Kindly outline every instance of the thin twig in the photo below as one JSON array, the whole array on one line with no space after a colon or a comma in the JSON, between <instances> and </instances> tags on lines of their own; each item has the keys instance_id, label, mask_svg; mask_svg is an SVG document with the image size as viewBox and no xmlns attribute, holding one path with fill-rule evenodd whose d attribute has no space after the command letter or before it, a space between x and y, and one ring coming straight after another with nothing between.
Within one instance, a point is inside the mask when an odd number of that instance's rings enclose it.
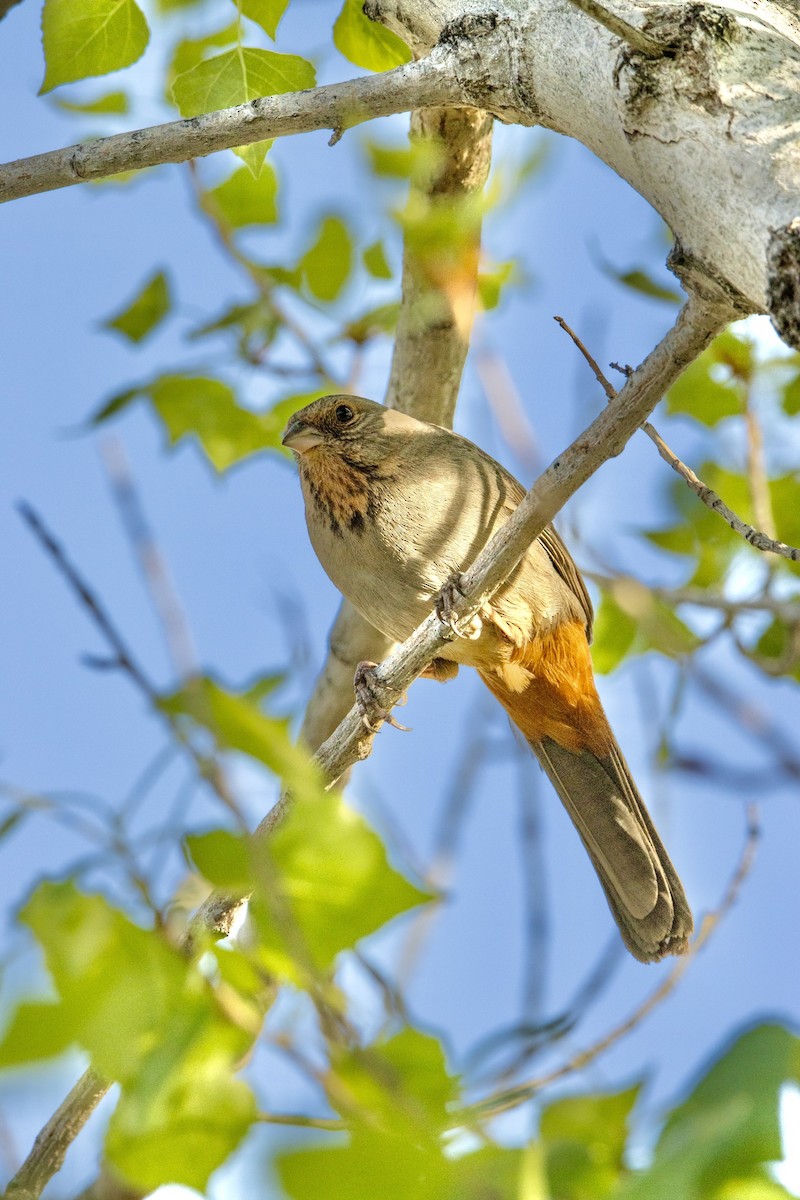
<instances>
[{"instance_id":1,"label":"thin twig","mask_svg":"<svg viewBox=\"0 0 800 1200\"><path fill-rule=\"evenodd\" d=\"M598 23L623 40L634 50L651 58L659 58L665 56L670 50L669 46L658 42L648 34L628 22L602 5L596 0L570 0L574 5Z\"/></svg>"},{"instance_id":2,"label":"thin twig","mask_svg":"<svg viewBox=\"0 0 800 1200\"><path fill-rule=\"evenodd\" d=\"M679 959L663 981L627 1018L591 1046L575 1055L559 1067L518 1086L494 1094L460 1111L457 1116L465 1115L472 1120L490 1118L518 1107L555 1082L585 1068L639 1025L672 991L737 900L744 882L751 870L761 832L758 807L752 803L746 810L746 832L742 852L718 906L705 917L687 955Z\"/></svg>"},{"instance_id":3,"label":"thin twig","mask_svg":"<svg viewBox=\"0 0 800 1200\"><path fill-rule=\"evenodd\" d=\"M793 561L800 561L800 549L778 541L740 519L724 502L715 491L703 483L691 469L672 451L649 421L643 421L641 427L656 446L660 455L681 477L704 504L719 515L735 532L756 549L775 554ZM555 316L555 320L570 337L593 371L611 402L618 394L601 370L597 363L579 338L561 317ZM619 370L628 377L630 368L612 362L612 367Z\"/></svg>"}]
</instances>

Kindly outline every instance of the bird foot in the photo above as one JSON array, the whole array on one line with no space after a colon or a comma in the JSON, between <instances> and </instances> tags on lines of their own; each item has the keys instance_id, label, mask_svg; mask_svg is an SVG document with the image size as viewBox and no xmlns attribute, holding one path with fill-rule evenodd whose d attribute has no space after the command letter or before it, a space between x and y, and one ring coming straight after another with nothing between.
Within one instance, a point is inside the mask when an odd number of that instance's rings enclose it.
<instances>
[{"instance_id":1,"label":"bird foot","mask_svg":"<svg viewBox=\"0 0 800 1200\"><path fill-rule=\"evenodd\" d=\"M465 595L461 586L462 574L456 573L444 584L435 600L435 612L440 622L449 629L455 637L471 640L477 640L481 635L483 628L483 623L479 615L475 614L467 621L459 621L456 616L455 610L459 603L464 601Z\"/></svg>"},{"instance_id":2,"label":"bird foot","mask_svg":"<svg viewBox=\"0 0 800 1200\"><path fill-rule=\"evenodd\" d=\"M395 719L386 704L386 688L376 675L376 663L369 661L362 661L357 665L354 677L354 687L356 703L363 723L368 732L375 734L380 728L381 724L385 722L402 731L410 731L409 727L404 726ZM404 704L407 697L403 695L398 703Z\"/></svg>"}]
</instances>

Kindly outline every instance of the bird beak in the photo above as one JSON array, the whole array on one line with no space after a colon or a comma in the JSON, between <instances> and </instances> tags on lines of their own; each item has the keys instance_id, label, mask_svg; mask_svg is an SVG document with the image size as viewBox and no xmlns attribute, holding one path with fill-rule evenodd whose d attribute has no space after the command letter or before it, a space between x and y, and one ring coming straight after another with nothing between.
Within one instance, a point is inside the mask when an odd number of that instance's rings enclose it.
<instances>
[{"instance_id":1,"label":"bird beak","mask_svg":"<svg viewBox=\"0 0 800 1200\"><path fill-rule=\"evenodd\" d=\"M290 422L282 439L282 444L300 454L304 453L322 443L323 435L319 430L297 419L290 420Z\"/></svg>"}]
</instances>

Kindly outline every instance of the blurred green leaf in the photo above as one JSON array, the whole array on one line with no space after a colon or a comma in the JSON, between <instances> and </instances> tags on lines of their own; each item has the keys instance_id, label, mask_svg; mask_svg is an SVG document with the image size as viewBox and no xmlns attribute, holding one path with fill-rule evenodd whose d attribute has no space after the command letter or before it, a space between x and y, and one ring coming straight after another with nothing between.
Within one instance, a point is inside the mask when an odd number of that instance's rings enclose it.
<instances>
[{"instance_id":1,"label":"blurred green leaf","mask_svg":"<svg viewBox=\"0 0 800 1200\"><path fill-rule=\"evenodd\" d=\"M794 416L800 412L800 371L786 383L782 389L782 402L783 408L787 415Z\"/></svg>"},{"instance_id":2,"label":"blurred green leaf","mask_svg":"<svg viewBox=\"0 0 800 1200\"><path fill-rule=\"evenodd\" d=\"M184 39L177 43L166 73L166 86L165 90L167 99L172 99L172 89L176 78L197 66L206 56L208 51L226 46L237 41L240 23L236 20L218 30L197 38Z\"/></svg>"},{"instance_id":3,"label":"blurred green leaf","mask_svg":"<svg viewBox=\"0 0 800 1200\"><path fill-rule=\"evenodd\" d=\"M595 620L592 653L594 668L597 673L606 674L614 670L631 650L636 636L637 626L635 619L623 610L610 593L604 590L602 596L601 604Z\"/></svg>"},{"instance_id":4,"label":"blurred green leaf","mask_svg":"<svg viewBox=\"0 0 800 1200\"><path fill-rule=\"evenodd\" d=\"M544 1110L540 1122L540 1135L545 1149L548 1180L551 1194L562 1200L599 1200L612 1195L624 1169L623 1157L628 1134L629 1118L639 1092L638 1086L618 1093L570 1097L555 1101Z\"/></svg>"},{"instance_id":5,"label":"blurred green leaf","mask_svg":"<svg viewBox=\"0 0 800 1200\"><path fill-rule=\"evenodd\" d=\"M347 281L351 270L353 250L351 237L344 221L337 217L329 215L322 219L317 236L310 247L299 261L298 266L312 295L319 300L326 302L333 301L339 294Z\"/></svg>"},{"instance_id":6,"label":"blurred green leaf","mask_svg":"<svg viewBox=\"0 0 800 1200\"><path fill-rule=\"evenodd\" d=\"M46 69L40 95L62 84L92 76L106 74L128 66L140 58L149 40L149 30L144 16L134 0L79 0L45 0L42 15L42 35Z\"/></svg>"},{"instance_id":7,"label":"blurred green leaf","mask_svg":"<svg viewBox=\"0 0 800 1200\"><path fill-rule=\"evenodd\" d=\"M409 48L398 36L381 24L370 20L363 12L363 0L346 0L333 28L333 41L340 53L353 64L364 69L377 72L386 71L410 61L411 53Z\"/></svg>"},{"instance_id":8,"label":"blurred green leaf","mask_svg":"<svg viewBox=\"0 0 800 1200\"><path fill-rule=\"evenodd\" d=\"M680 291L660 284L647 272L639 267L623 272L612 271L608 272L620 283L628 288L651 298L674 304L680 304L684 297Z\"/></svg>"},{"instance_id":9,"label":"blurred green leaf","mask_svg":"<svg viewBox=\"0 0 800 1200\"><path fill-rule=\"evenodd\" d=\"M124 391L111 399L93 416L91 424L97 425L116 415L138 397L148 399L164 425L171 446L187 437L196 437L208 458L217 471L223 471L247 457L266 449L281 451L281 438L288 416L302 406L306 396L289 396L265 412L256 412L238 406L232 388L218 379L195 376L163 375L150 382ZM312 400L320 394L316 392L311 394Z\"/></svg>"},{"instance_id":10,"label":"blurred green leaf","mask_svg":"<svg viewBox=\"0 0 800 1200\"><path fill-rule=\"evenodd\" d=\"M258 363L262 360L266 351L272 344L282 328L280 319L272 307L260 300L251 304L233 305L216 318L190 331L189 338L195 340L221 333L231 334L235 337L239 353L245 360Z\"/></svg>"},{"instance_id":11,"label":"blurred green leaf","mask_svg":"<svg viewBox=\"0 0 800 1200\"><path fill-rule=\"evenodd\" d=\"M353 1136L348 1146L312 1147L279 1155L276 1166L282 1187L292 1200L364 1200L368 1197L383 1200L440 1200L447 1195L447 1178L453 1173L449 1162L435 1145L409 1142L389 1134L364 1130Z\"/></svg>"},{"instance_id":12,"label":"blurred green leaf","mask_svg":"<svg viewBox=\"0 0 800 1200\"><path fill-rule=\"evenodd\" d=\"M213 886L237 894L245 895L251 889L253 876L248 846L245 840L228 830L219 829L200 834L187 835L185 843L193 865L206 881Z\"/></svg>"},{"instance_id":13,"label":"blurred green leaf","mask_svg":"<svg viewBox=\"0 0 800 1200\"><path fill-rule=\"evenodd\" d=\"M392 334L396 327L400 311L400 305L397 301L368 310L358 318L350 322L344 327L343 334L358 345L363 344L372 338L381 334Z\"/></svg>"},{"instance_id":14,"label":"blurred green leaf","mask_svg":"<svg viewBox=\"0 0 800 1200\"><path fill-rule=\"evenodd\" d=\"M706 351L693 361L666 395L667 412L687 414L705 425L713 426L726 417L740 415L742 411L742 397L739 384L749 385L754 369L753 347L749 340L737 336L735 332L729 329L720 334ZM718 378L720 368L725 368L728 380Z\"/></svg>"},{"instance_id":15,"label":"blurred green leaf","mask_svg":"<svg viewBox=\"0 0 800 1200\"><path fill-rule=\"evenodd\" d=\"M729 1179L741 1182L753 1175L760 1181L764 1164L781 1158L782 1148L779 1114L779 1096L783 1086L800 1078L800 1040L785 1027L763 1024L741 1035L710 1067L687 1098L672 1111L659 1138L652 1164L646 1172L632 1174L618 1192L619 1200L713 1200Z\"/></svg>"},{"instance_id":16,"label":"blurred green leaf","mask_svg":"<svg viewBox=\"0 0 800 1200\"><path fill-rule=\"evenodd\" d=\"M278 26L289 4L289 0L241 0L241 11L243 15L256 22L274 42Z\"/></svg>"},{"instance_id":17,"label":"blurred green leaf","mask_svg":"<svg viewBox=\"0 0 800 1200\"><path fill-rule=\"evenodd\" d=\"M273 223L278 219L277 196L277 177L271 165L265 162L257 178L247 166L239 169L207 194L211 202L219 211L226 222L234 228Z\"/></svg>"},{"instance_id":18,"label":"blurred green leaf","mask_svg":"<svg viewBox=\"0 0 800 1200\"><path fill-rule=\"evenodd\" d=\"M126 114L129 110L129 102L127 94L121 91L114 91L101 96L93 100L82 102L71 101L63 98L55 98L55 102L63 110L86 114L98 115L109 114Z\"/></svg>"},{"instance_id":19,"label":"blurred green leaf","mask_svg":"<svg viewBox=\"0 0 800 1200\"><path fill-rule=\"evenodd\" d=\"M516 262L509 261L497 264L492 270L481 271L478 276L477 284L479 297L482 308L487 311L491 310L497 307L500 301L504 287L513 280L517 272Z\"/></svg>"},{"instance_id":20,"label":"blurred green leaf","mask_svg":"<svg viewBox=\"0 0 800 1200\"><path fill-rule=\"evenodd\" d=\"M386 257L385 251L382 243L379 241L372 244L363 251L362 257L367 270L374 278L383 279L392 279L392 269Z\"/></svg>"},{"instance_id":21,"label":"blurred green leaf","mask_svg":"<svg viewBox=\"0 0 800 1200\"><path fill-rule=\"evenodd\" d=\"M244 104L259 97L314 87L316 78L313 65L303 58L250 47L237 48L198 62L175 77L172 87L173 99L183 117L191 117L202 113ZM259 142L254 146L242 148L242 155L255 174L259 168L266 153L268 142Z\"/></svg>"},{"instance_id":22,"label":"blurred green leaf","mask_svg":"<svg viewBox=\"0 0 800 1200\"><path fill-rule=\"evenodd\" d=\"M415 1028L407 1027L387 1041L364 1048L350 1048L333 1054L331 1070L336 1082L329 1090L333 1104L338 1108L336 1096L343 1097L342 1111L346 1116L350 1111L368 1113L370 1122L410 1138L426 1137L435 1140L444 1128L448 1118L447 1106L458 1097L458 1083L448 1072L443 1047L438 1039Z\"/></svg>"},{"instance_id":23,"label":"blurred green leaf","mask_svg":"<svg viewBox=\"0 0 800 1200\"><path fill-rule=\"evenodd\" d=\"M322 792L312 799L298 791L289 811L269 839L267 851L290 907L293 927L300 931L311 960L319 971L327 970L341 951L350 948L400 914L431 898L390 867L383 844L360 815L351 810L338 795ZM264 946L265 966L283 979L297 979L297 962L291 931L272 905L254 904L252 911Z\"/></svg>"},{"instance_id":24,"label":"blurred green leaf","mask_svg":"<svg viewBox=\"0 0 800 1200\"><path fill-rule=\"evenodd\" d=\"M58 1056L79 1040L80 1024L70 1018L63 1005L54 1001L31 1001L19 1005L0 1041L0 1068L15 1067Z\"/></svg>"},{"instance_id":25,"label":"blurred green leaf","mask_svg":"<svg viewBox=\"0 0 800 1200\"><path fill-rule=\"evenodd\" d=\"M764 631L756 644L752 659L766 670L769 665L769 674L786 674L800 680L800 637L796 626L790 626L784 621L776 617L770 623Z\"/></svg>"},{"instance_id":26,"label":"blurred green leaf","mask_svg":"<svg viewBox=\"0 0 800 1200\"><path fill-rule=\"evenodd\" d=\"M170 309L171 301L167 277L163 271L159 271L151 277L128 306L104 323L105 328L116 330L132 342L137 343L141 341L159 325Z\"/></svg>"}]
</instances>

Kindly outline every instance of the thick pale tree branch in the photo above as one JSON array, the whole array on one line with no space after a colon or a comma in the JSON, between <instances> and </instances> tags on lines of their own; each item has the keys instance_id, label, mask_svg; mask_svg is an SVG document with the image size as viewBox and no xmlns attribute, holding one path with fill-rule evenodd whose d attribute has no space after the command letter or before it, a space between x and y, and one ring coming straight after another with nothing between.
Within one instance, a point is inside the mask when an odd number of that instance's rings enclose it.
<instances>
[{"instance_id":1,"label":"thick pale tree branch","mask_svg":"<svg viewBox=\"0 0 800 1200\"><path fill-rule=\"evenodd\" d=\"M263 97L237 107L104 138L0 165L0 203L130 170L137 170L166 163L179 163L239 145L316 130L331 129L335 135L366 120L407 111L417 107L461 102L463 92L454 72L450 54L445 50L431 55L423 62L412 62L381 75L374 75L299 92Z\"/></svg>"}]
</instances>

